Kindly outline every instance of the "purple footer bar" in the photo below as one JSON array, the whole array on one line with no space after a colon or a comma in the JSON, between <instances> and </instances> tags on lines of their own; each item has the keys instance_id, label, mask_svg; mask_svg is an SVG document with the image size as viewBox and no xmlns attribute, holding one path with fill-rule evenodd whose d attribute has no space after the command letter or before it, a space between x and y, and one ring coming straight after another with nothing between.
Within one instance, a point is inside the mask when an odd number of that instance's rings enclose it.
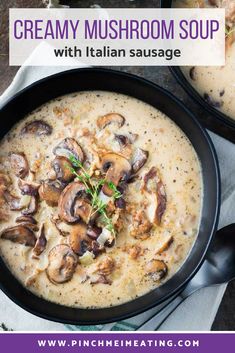
<instances>
[{"instance_id":1,"label":"purple footer bar","mask_svg":"<svg viewBox=\"0 0 235 353\"><path fill-rule=\"evenodd\" d=\"M199 353L223 353L221 352L231 353L235 353L235 334L219 333L194 333L190 334L184 333L142 333L138 334L134 333L76 333L42 333L38 334L34 333L4 333L0 334L0 352L13 353L20 351L26 353L36 353L59 352L63 353L72 352L97 353L114 352L118 353L125 352L132 353L137 352L146 353L157 352L188 353L192 352Z\"/></svg>"}]
</instances>

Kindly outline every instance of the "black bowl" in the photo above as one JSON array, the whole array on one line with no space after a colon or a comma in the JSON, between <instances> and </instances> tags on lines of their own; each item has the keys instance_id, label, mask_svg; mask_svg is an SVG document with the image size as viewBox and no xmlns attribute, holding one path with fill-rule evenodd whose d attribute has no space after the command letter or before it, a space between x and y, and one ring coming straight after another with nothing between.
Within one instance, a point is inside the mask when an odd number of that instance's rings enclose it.
<instances>
[{"instance_id":1,"label":"black bowl","mask_svg":"<svg viewBox=\"0 0 235 353\"><path fill-rule=\"evenodd\" d=\"M199 103L202 108L210 115L208 116L204 116L200 119L201 123L211 130L224 137L235 143L235 120L228 116L224 114L220 111L212 106L204 100L202 96L197 92L186 78L179 67L175 66L170 66L170 70L177 81L182 87L191 97L195 102ZM161 0L161 8L171 8L172 0Z\"/></svg>"},{"instance_id":2,"label":"black bowl","mask_svg":"<svg viewBox=\"0 0 235 353\"><path fill-rule=\"evenodd\" d=\"M93 68L91 69L77 69L64 72L48 77L29 86L8 101L0 110L2 124L1 137L18 121L36 108L52 99L72 92L88 90L102 90L118 92L135 97L157 108L171 118L184 132L190 140L196 151L201 163L204 189L204 195L199 234L190 254L183 265L176 274L160 287L136 299L124 304L112 307L99 309L79 309L58 305L47 301L34 295L20 284L7 268L2 260L0 260L0 287L15 303L34 314L47 319L72 324L96 324L112 322L136 315L159 304L173 296L181 290L193 276L199 268L203 261L207 250L217 226L220 202L220 182L218 165L215 151L210 139L205 131L200 125L191 112L186 109L183 104L168 92L152 83L145 80L129 74L103 69Z\"/></svg>"}]
</instances>

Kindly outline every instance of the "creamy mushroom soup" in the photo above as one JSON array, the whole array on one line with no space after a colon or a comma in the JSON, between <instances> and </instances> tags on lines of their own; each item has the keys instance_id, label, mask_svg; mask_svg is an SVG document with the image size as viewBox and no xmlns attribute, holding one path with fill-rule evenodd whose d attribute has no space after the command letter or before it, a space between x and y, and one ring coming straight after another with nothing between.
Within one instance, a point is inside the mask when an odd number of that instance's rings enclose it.
<instances>
[{"instance_id":1,"label":"creamy mushroom soup","mask_svg":"<svg viewBox=\"0 0 235 353\"><path fill-rule=\"evenodd\" d=\"M189 0L173 0L173 6L182 8L185 7L205 7L216 8L221 7L225 8L226 16L226 65L222 67L181 67L182 71L190 83L204 99L210 105L235 120L235 102L234 98L235 94L235 0L199 0L195 1Z\"/></svg>"},{"instance_id":2,"label":"creamy mushroom soup","mask_svg":"<svg viewBox=\"0 0 235 353\"><path fill-rule=\"evenodd\" d=\"M120 94L98 91L94 92L82 92L62 97L42 106L13 127L3 140L0 147L1 165L0 246L1 256L16 278L33 293L50 301L69 306L85 308L108 307L129 301L150 291L169 279L182 266L197 236L201 210L202 188L200 164L193 148L186 136L169 118L156 109L136 99Z\"/></svg>"}]
</instances>

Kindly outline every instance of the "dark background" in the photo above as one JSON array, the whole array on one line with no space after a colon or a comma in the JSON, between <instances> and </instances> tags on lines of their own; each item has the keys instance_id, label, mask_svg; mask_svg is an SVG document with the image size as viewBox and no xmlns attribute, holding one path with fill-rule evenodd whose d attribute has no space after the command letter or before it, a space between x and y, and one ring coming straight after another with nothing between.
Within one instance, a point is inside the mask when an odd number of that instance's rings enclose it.
<instances>
[{"instance_id":1,"label":"dark background","mask_svg":"<svg viewBox=\"0 0 235 353\"><path fill-rule=\"evenodd\" d=\"M0 94L6 89L11 82L19 67L9 67L8 58L8 9L11 7L44 7L43 0L0 0ZM136 74L144 77L166 88L177 96L197 115L201 117L205 116L206 113L190 99L176 82L169 71L167 67L130 67L126 66L118 69ZM213 325L212 330L227 331L235 330L235 280L229 284ZM73 0L69 1L61 0L61 4L68 5L72 7L88 7L96 4L105 7L158 7L160 0L94 0Z\"/></svg>"}]
</instances>

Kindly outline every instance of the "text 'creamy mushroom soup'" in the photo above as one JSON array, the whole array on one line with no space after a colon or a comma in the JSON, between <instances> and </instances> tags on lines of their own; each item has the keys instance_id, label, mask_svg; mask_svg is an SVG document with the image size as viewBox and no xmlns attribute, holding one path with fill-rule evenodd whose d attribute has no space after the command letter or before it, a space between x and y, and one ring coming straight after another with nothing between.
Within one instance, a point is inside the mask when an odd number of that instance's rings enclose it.
<instances>
[{"instance_id":1,"label":"text 'creamy mushroom soup'","mask_svg":"<svg viewBox=\"0 0 235 353\"><path fill-rule=\"evenodd\" d=\"M182 72L190 83L203 98L210 105L235 120L235 98L234 100L235 92L235 0L173 0L173 7L183 8L186 7L198 7L202 8L206 7L213 8L225 8L226 18L226 30L225 34L226 42L226 65L222 67L207 67L209 66L204 67L200 66L196 67L181 67Z\"/></svg>"},{"instance_id":2,"label":"text 'creamy mushroom soup'","mask_svg":"<svg viewBox=\"0 0 235 353\"><path fill-rule=\"evenodd\" d=\"M0 146L1 165L0 246L1 256L16 278L33 293L50 301L73 307L90 308L108 307L132 300L159 286L177 271L188 255L198 233L203 192L200 165L196 153L184 133L167 117L156 109L136 99L124 95L100 91L92 91L68 95L45 104L16 125L4 138Z\"/></svg>"}]
</instances>

